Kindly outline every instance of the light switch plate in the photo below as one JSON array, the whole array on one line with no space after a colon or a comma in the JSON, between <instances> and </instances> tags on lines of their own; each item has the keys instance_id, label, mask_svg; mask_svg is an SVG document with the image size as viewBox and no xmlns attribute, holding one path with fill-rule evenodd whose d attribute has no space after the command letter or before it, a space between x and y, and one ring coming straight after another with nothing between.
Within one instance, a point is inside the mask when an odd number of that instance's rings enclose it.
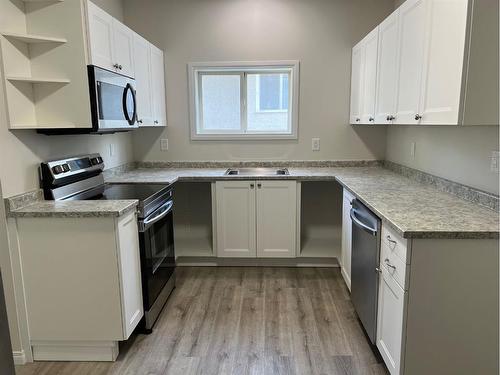
<instances>
[{"instance_id":1,"label":"light switch plate","mask_svg":"<svg viewBox=\"0 0 500 375\"><path fill-rule=\"evenodd\" d=\"M320 151L320 138L312 138L312 151Z\"/></svg>"},{"instance_id":2,"label":"light switch plate","mask_svg":"<svg viewBox=\"0 0 500 375\"><path fill-rule=\"evenodd\" d=\"M491 155L490 164L490 169L492 172L499 173L500 153L499 151L492 151Z\"/></svg>"},{"instance_id":3,"label":"light switch plate","mask_svg":"<svg viewBox=\"0 0 500 375\"><path fill-rule=\"evenodd\" d=\"M160 142L160 147L161 151L167 151L168 149L168 139L161 139Z\"/></svg>"}]
</instances>

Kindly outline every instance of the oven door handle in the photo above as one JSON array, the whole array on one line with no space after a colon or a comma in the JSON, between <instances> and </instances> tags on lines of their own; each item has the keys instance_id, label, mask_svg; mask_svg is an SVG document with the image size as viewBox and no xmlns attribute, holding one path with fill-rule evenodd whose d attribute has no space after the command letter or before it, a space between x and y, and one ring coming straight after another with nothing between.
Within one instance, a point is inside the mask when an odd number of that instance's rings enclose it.
<instances>
[{"instance_id":1,"label":"oven door handle","mask_svg":"<svg viewBox=\"0 0 500 375\"><path fill-rule=\"evenodd\" d=\"M159 213L155 216L146 218L143 222L143 224L144 228L157 222L163 218L172 211L173 204L173 200L170 200L167 202L158 209Z\"/></svg>"}]
</instances>

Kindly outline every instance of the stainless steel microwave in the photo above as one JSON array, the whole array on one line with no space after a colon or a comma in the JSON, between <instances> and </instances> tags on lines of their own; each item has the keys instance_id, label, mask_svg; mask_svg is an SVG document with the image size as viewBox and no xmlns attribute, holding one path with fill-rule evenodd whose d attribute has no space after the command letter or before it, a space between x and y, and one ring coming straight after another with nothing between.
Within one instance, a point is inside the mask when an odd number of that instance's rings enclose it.
<instances>
[{"instance_id":1,"label":"stainless steel microwave","mask_svg":"<svg viewBox=\"0 0 500 375\"><path fill-rule=\"evenodd\" d=\"M92 132L99 133L104 133L126 131L138 128L137 117L137 106L135 84L135 79L91 65L89 65L88 70L92 124Z\"/></svg>"}]
</instances>

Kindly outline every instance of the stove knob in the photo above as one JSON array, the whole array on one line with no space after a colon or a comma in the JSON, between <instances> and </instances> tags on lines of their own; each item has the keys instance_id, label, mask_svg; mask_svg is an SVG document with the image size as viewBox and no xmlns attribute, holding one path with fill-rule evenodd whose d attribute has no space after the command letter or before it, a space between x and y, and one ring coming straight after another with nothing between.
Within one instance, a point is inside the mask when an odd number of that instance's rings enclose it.
<instances>
[{"instance_id":1,"label":"stove knob","mask_svg":"<svg viewBox=\"0 0 500 375\"><path fill-rule=\"evenodd\" d=\"M100 164L104 163L103 162L103 161L102 157L97 157L99 165Z\"/></svg>"},{"instance_id":2,"label":"stove knob","mask_svg":"<svg viewBox=\"0 0 500 375\"><path fill-rule=\"evenodd\" d=\"M66 172L70 171L70 168L68 164L63 164L62 167L64 172Z\"/></svg>"},{"instance_id":3,"label":"stove knob","mask_svg":"<svg viewBox=\"0 0 500 375\"><path fill-rule=\"evenodd\" d=\"M57 175L58 174L63 173L64 171L62 166L61 165L57 165L57 166L52 167L52 172Z\"/></svg>"},{"instance_id":4,"label":"stove knob","mask_svg":"<svg viewBox=\"0 0 500 375\"><path fill-rule=\"evenodd\" d=\"M93 158L91 158L90 161L92 165L96 165L99 164L99 158L97 157Z\"/></svg>"}]
</instances>

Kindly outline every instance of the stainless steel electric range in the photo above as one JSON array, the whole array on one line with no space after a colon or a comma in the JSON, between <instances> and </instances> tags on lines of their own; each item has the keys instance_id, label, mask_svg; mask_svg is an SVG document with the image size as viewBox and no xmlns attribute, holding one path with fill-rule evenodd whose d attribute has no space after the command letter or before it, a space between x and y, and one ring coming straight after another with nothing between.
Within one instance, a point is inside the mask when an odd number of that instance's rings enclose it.
<instances>
[{"instance_id":1,"label":"stainless steel electric range","mask_svg":"<svg viewBox=\"0 0 500 375\"><path fill-rule=\"evenodd\" d=\"M138 211L138 225L140 249L143 297L145 314L140 326L144 333L150 333L152 328L175 285L175 261L173 227L173 186L158 184L105 184L103 175L104 163L102 158L98 153L45 162L40 167L41 184L46 200L98 200L105 199L110 200L135 199L139 200Z\"/></svg>"}]
</instances>

